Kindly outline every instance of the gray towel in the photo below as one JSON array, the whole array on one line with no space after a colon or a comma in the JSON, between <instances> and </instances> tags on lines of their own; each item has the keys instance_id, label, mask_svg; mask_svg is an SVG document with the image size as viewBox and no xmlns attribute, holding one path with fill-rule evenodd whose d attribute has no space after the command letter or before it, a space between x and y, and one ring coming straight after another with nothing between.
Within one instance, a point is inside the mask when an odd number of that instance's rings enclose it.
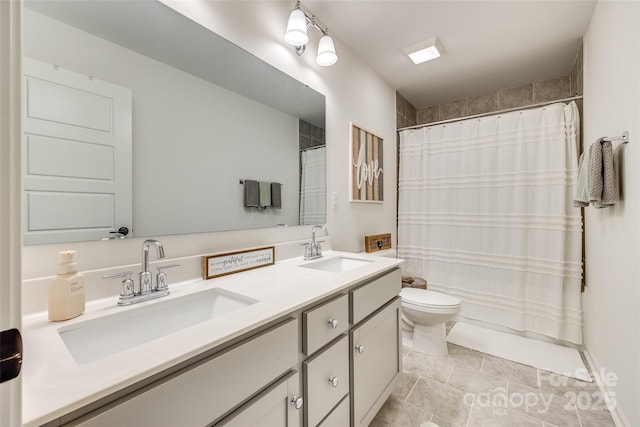
<instances>
[{"instance_id":1,"label":"gray towel","mask_svg":"<svg viewBox=\"0 0 640 427\"><path fill-rule=\"evenodd\" d=\"M589 202L593 202L602 200L603 188L603 175L602 152L602 139L592 143L589 149L589 160L587 172L587 193Z\"/></svg>"},{"instance_id":2,"label":"gray towel","mask_svg":"<svg viewBox=\"0 0 640 427\"><path fill-rule=\"evenodd\" d=\"M271 184L271 207L280 209L282 208L281 195L281 186L283 186L279 183L273 182Z\"/></svg>"},{"instance_id":3,"label":"gray towel","mask_svg":"<svg viewBox=\"0 0 640 427\"><path fill-rule=\"evenodd\" d=\"M259 181L259 206L262 208L266 208L271 206L271 182Z\"/></svg>"},{"instance_id":4,"label":"gray towel","mask_svg":"<svg viewBox=\"0 0 640 427\"><path fill-rule=\"evenodd\" d=\"M612 149L612 144L609 140L602 143L602 167L603 183L601 200L593 203L596 208L603 208L615 204L618 200L618 189L616 172L615 170L614 157Z\"/></svg>"},{"instance_id":5,"label":"gray towel","mask_svg":"<svg viewBox=\"0 0 640 427\"><path fill-rule=\"evenodd\" d=\"M260 199L260 195L258 182L253 180L244 180L244 207L259 207Z\"/></svg>"},{"instance_id":6,"label":"gray towel","mask_svg":"<svg viewBox=\"0 0 640 427\"><path fill-rule=\"evenodd\" d=\"M587 194L587 172L589 161L588 151L581 154L579 161L578 172L578 178L575 197L573 203L574 207L589 207L589 200Z\"/></svg>"}]
</instances>

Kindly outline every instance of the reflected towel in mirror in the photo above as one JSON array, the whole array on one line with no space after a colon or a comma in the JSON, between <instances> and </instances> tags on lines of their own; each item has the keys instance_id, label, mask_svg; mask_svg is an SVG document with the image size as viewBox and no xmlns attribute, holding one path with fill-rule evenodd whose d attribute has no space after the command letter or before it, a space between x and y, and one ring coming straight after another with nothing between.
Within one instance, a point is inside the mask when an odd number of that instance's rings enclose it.
<instances>
[{"instance_id":1,"label":"reflected towel in mirror","mask_svg":"<svg viewBox=\"0 0 640 427\"><path fill-rule=\"evenodd\" d=\"M271 182L259 181L259 208L266 208L271 206Z\"/></svg>"},{"instance_id":2,"label":"reflected towel in mirror","mask_svg":"<svg viewBox=\"0 0 640 427\"><path fill-rule=\"evenodd\" d=\"M253 180L244 180L244 207L260 207L260 194L258 182Z\"/></svg>"},{"instance_id":3,"label":"reflected towel in mirror","mask_svg":"<svg viewBox=\"0 0 640 427\"><path fill-rule=\"evenodd\" d=\"M272 182L271 185L271 207L280 209L282 208L281 193L281 188L282 184L280 183Z\"/></svg>"}]
</instances>

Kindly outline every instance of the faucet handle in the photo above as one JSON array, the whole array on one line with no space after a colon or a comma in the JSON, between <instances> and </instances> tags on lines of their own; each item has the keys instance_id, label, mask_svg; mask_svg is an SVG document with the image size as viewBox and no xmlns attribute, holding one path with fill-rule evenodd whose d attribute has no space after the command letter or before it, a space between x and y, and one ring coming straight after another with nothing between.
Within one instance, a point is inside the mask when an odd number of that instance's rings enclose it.
<instances>
[{"instance_id":1,"label":"faucet handle","mask_svg":"<svg viewBox=\"0 0 640 427\"><path fill-rule=\"evenodd\" d=\"M157 267L158 272L156 276L156 286L155 291L168 291L167 275L163 270L180 266L180 264L171 264L168 265Z\"/></svg>"},{"instance_id":2,"label":"faucet handle","mask_svg":"<svg viewBox=\"0 0 640 427\"><path fill-rule=\"evenodd\" d=\"M122 278L120 296L118 304L121 305L125 305L126 300L133 298L135 294L134 289L134 282L131 277L133 273L130 271L124 272L110 275L106 275L101 278L109 280L113 279Z\"/></svg>"}]
</instances>

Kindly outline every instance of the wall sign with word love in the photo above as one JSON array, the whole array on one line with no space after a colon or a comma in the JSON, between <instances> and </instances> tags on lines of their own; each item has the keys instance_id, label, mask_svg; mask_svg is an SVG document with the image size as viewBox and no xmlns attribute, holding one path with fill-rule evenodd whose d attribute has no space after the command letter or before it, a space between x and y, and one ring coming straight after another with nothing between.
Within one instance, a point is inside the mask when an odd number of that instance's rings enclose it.
<instances>
[{"instance_id":1,"label":"wall sign with word love","mask_svg":"<svg viewBox=\"0 0 640 427\"><path fill-rule=\"evenodd\" d=\"M351 133L350 138L350 202L366 202L381 203L384 199L383 172L383 139L364 129L350 122Z\"/></svg>"}]
</instances>

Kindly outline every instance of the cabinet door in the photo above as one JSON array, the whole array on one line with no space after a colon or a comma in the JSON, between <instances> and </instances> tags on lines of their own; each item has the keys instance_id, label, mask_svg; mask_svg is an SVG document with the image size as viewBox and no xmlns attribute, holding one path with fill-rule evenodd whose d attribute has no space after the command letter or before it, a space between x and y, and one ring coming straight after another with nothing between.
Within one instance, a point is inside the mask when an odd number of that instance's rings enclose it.
<instances>
[{"instance_id":1,"label":"cabinet door","mask_svg":"<svg viewBox=\"0 0 640 427\"><path fill-rule=\"evenodd\" d=\"M352 330L351 335L352 378L352 426L367 426L390 394L399 378L401 371L400 298L398 297L360 326Z\"/></svg>"},{"instance_id":2,"label":"cabinet door","mask_svg":"<svg viewBox=\"0 0 640 427\"><path fill-rule=\"evenodd\" d=\"M252 400L247 404L236 411L227 418L216 424L214 426L237 427L300 427L302 418L302 403L300 391L300 383L299 376L295 371L293 373L281 381Z\"/></svg>"}]
</instances>

